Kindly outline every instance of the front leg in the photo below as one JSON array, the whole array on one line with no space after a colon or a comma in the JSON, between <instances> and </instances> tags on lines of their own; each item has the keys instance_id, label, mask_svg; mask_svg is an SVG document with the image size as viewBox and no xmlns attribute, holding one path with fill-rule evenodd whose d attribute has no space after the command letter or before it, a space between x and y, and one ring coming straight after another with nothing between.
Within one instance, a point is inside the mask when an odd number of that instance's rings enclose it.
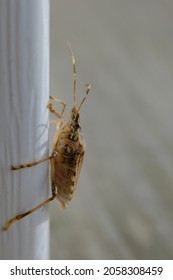
<instances>
[{"instance_id":1,"label":"front leg","mask_svg":"<svg viewBox=\"0 0 173 280\"><path fill-rule=\"evenodd\" d=\"M59 103L63 106L62 109L61 113L59 114L53 106L51 102L49 102L47 106L52 114L53 114L59 119L63 119L64 114L65 112L66 104L62 101L54 97L50 96L50 99L55 102L58 103Z\"/></svg>"}]
</instances>

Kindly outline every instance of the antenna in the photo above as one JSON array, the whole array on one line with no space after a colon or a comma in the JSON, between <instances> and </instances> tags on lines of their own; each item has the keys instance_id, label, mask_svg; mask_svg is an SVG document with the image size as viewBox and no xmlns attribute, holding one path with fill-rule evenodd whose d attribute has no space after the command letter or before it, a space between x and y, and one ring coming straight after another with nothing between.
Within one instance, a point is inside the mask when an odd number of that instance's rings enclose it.
<instances>
[{"instance_id":1,"label":"antenna","mask_svg":"<svg viewBox=\"0 0 173 280\"><path fill-rule=\"evenodd\" d=\"M91 85L89 84L84 85L88 88L87 89L85 95L80 104L77 110L79 112L85 100L86 99L91 88Z\"/></svg>"},{"instance_id":2,"label":"antenna","mask_svg":"<svg viewBox=\"0 0 173 280\"><path fill-rule=\"evenodd\" d=\"M69 42L67 42L67 45L69 49L71 55L73 68L73 74L74 88L74 107L76 107L76 61L72 50L71 46Z\"/></svg>"}]
</instances>

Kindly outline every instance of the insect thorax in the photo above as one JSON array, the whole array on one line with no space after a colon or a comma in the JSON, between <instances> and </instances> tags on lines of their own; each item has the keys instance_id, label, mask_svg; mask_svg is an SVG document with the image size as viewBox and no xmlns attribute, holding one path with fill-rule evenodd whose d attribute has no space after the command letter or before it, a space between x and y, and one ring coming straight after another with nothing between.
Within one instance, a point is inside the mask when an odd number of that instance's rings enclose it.
<instances>
[{"instance_id":1,"label":"insect thorax","mask_svg":"<svg viewBox=\"0 0 173 280\"><path fill-rule=\"evenodd\" d=\"M83 156L85 151L85 143L83 137L81 136L80 129L76 129L72 127L68 124L66 124L61 130L59 133L57 141L55 144L54 151L58 152L57 153L57 160L59 157L59 160L68 166L72 167L73 165L74 167L77 162L77 159L79 155Z\"/></svg>"}]
</instances>

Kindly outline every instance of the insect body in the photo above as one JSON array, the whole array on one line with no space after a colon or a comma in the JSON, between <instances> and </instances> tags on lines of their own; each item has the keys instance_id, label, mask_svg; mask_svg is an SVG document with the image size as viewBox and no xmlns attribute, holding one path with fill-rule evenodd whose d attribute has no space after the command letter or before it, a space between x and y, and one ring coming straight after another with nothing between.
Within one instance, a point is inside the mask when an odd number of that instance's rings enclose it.
<instances>
[{"instance_id":1,"label":"insect body","mask_svg":"<svg viewBox=\"0 0 173 280\"><path fill-rule=\"evenodd\" d=\"M55 137L52 154L48 157L37 161L24 164L16 166L11 166L11 170L18 170L24 168L33 166L48 160L50 160L51 172L51 182L52 196L40 204L26 212L18 215L14 217L6 223L3 229L5 231L15 222L30 214L45 205L52 201L56 197L60 202L62 207L65 208L68 204L71 199L76 188L79 177L85 151L85 143L83 138L81 134L80 119L79 113L82 105L86 98L91 88L91 86L87 84L87 89L84 97L78 107L76 105L76 73L75 58L72 51L71 46L68 44L72 59L73 69L74 91L74 103L70 113L67 123L64 119L66 104L58 99L50 96L50 102L48 103L48 107L51 113L55 115L58 119ZM55 110L53 106L51 100L62 104L62 110L60 114Z\"/></svg>"},{"instance_id":2,"label":"insect body","mask_svg":"<svg viewBox=\"0 0 173 280\"><path fill-rule=\"evenodd\" d=\"M85 151L85 143L83 138L80 133L79 114L78 110L74 107L71 112L69 121L61 126L58 131L57 140L54 146L52 154L53 157L51 161L51 170L52 190L52 194L56 196L61 203L62 207L66 207L66 206L71 199L74 191L76 188L82 164Z\"/></svg>"}]
</instances>

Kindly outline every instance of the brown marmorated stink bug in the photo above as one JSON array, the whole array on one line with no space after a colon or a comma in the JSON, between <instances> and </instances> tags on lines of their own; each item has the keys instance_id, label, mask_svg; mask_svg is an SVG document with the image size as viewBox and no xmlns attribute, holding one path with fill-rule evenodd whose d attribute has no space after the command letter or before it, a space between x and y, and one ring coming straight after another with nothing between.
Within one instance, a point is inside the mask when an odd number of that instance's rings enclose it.
<instances>
[{"instance_id":1,"label":"brown marmorated stink bug","mask_svg":"<svg viewBox=\"0 0 173 280\"><path fill-rule=\"evenodd\" d=\"M73 71L74 93L74 102L70 114L68 121L65 121L64 119L66 104L58 99L50 96L50 102L48 103L48 107L51 113L57 117L58 119L56 130L55 139L53 146L53 150L51 155L43 159L36 161L20 165L11 166L11 170L18 170L24 168L31 167L48 160L50 160L50 167L51 184L52 196L40 204L26 212L25 212L14 217L7 222L2 229L3 231L7 231L12 224L28 215L52 201L56 198L58 199L62 207L65 208L68 204L72 197L77 185L85 152L85 143L80 131L81 131L79 115L80 110L92 86L88 84L86 85L87 89L83 99L78 107L76 105L76 65L75 58L72 51L70 44L68 44L72 59ZM60 114L55 110L52 104L51 100L62 104L62 110Z\"/></svg>"}]
</instances>

